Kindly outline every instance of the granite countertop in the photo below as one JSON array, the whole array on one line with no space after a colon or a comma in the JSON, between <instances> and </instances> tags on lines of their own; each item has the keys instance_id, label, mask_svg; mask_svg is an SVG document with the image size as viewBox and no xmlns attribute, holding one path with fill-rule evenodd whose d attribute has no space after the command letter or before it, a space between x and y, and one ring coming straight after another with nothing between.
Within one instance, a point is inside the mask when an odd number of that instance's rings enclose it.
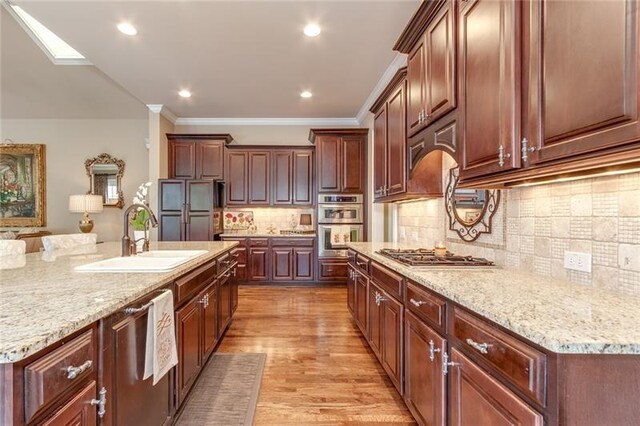
<instances>
[{"instance_id":1,"label":"granite countertop","mask_svg":"<svg viewBox=\"0 0 640 426\"><path fill-rule=\"evenodd\" d=\"M498 268L479 268L415 267L407 266L375 253L380 248L409 248L409 246L390 243L349 243L350 248L405 276L415 282L444 296L476 313L553 352L560 353L593 354L640 354L640 298L603 289L573 284L559 279L539 276L520 271Z\"/></svg>"},{"instance_id":2,"label":"granite countertop","mask_svg":"<svg viewBox=\"0 0 640 426\"><path fill-rule=\"evenodd\" d=\"M161 273L133 273L75 272L74 267L103 259L120 256L120 242L113 242L48 253L34 253L21 256L6 256L0 260L0 317L0 363L12 363L27 357L82 328L117 311L131 302L168 283L188 271L207 262L238 244L237 242L164 242L151 244L151 249L176 249L209 250L207 254L198 257L170 271Z\"/></svg>"},{"instance_id":3,"label":"granite countertop","mask_svg":"<svg viewBox=\"0 0 640 426\"><path fill-rule=\"evenodd\" d=\"M309 234L278 234L280 233L271 234L264 232L259 231L253 234L245 232L237 232L235 233L231 232L227 232L220 234L220 237L225 238L317 238L317 233Z\"/></svg>"}]
</instances>

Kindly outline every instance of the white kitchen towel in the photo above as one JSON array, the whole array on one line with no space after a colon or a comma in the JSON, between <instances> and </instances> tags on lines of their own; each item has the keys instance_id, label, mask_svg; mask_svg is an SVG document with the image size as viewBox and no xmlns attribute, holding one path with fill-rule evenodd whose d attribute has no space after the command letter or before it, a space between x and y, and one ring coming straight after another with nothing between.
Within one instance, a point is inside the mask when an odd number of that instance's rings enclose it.
<instances>
[{"instance_id":1,"label":"white kitchen towel","mask_svg":"<svg viewBox=\"0 0 640 426\"><path fill-rule=\"evenodd\" d=\"M171 291L165 291L162 295L158 296L152 300L148 312L148 318L146 340L144 380L153 375L153 386L174 366L178 363L177 349L176 345L174 312L173 301L173 295Z\"/></svg>"},{"instance_id":2,"label":"white kitchen towel","mask_svg":"<svg viewBox=\"0 0 640 426\"><path fill-rule=\"evenodd\" d=\"M331 246L344 246L348 242L350 242L350 233L351 229L350 226L331 226Z\"/></svg>"}]
</instances>

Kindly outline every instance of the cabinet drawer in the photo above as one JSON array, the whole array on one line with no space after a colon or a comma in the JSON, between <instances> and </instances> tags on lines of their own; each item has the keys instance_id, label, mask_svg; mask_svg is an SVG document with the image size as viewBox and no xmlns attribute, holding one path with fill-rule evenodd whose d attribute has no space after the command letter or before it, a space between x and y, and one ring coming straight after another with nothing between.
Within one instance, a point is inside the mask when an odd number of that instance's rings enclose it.
<instances>
[{"instance_id":1,"label":"cabinet drawer","mask_svg":"<svg viewBox=\"0 0 640 426\"><path fill-rule=\"evenodd\" d=\"M542 405L545 406L546 355L484 321L458 308L453 308L453 333L469 351L474 353L487 361L498 370L512 383Z\"/></svg>"},{"instance_id":2,"label":"cabinet drawer","mask_svg":"<svg viewBox=\"0 0 640 426\"><path fill-rule=\"evenodd\" d=\"M39 411L50 404L68 390L89 377L94 376L97 366L96 352L97 344L95 333L95 329L91 329L30 364L24 368L25 416L27 422L31 420ZM69 369L76 367L75 373Z\"/></svg>"},{"instance_id":3,"label":"cabinet drawer","mask_svg":"<svg viewBox=\"0 0 640 426\"><path fill-rule=\"evenodd\" d=\"M346 280L347 276L347 263L339 261L327 261L319 260L319 279L325 281L342 281Z\"/></svg>"},{"instance_id":4,"label":"cabinet drawer","mask_svg":"<svg viewBox=\"0 0 640 426\"><path fill-rule=\"evenodd\" d=\"M216 274L216 262L215 260L200 267L188 274L176 280L176 307L194 295L205 285L215 278Z\"/></svg>"},{"instance_id":5,"label":"cabinet drawer","mask_svg":"<svg viewBox=\"0 0 640 426\"><path fill-rule=\"evenodd\" d=\"M348 249L348 262L355 266L356 264L356 257L357 255L355 251L351 249Z\"/></svg>"},{"instance_id":6,"label":"cabinet drawer","mask_svg":"<svg viewBox=\"0 0 640 426\"><path fill-rule=\"evenodd\" d=\"M227 252L216 258L217 266L217 273L220 274L227 270L231 265L233 263L233 259L230 252Z\"/></svg>"},{"instance_id":7,"label":"cabinet drawer","mask_svg":"<svg viewBox=\"0 0 640 426\"><path fill-rule=\"evenodd\" d=\"M356 258L355 263L358 268L363 272L367 274L369 274L370 268L370 260L362 255L360 254L356 254Z\"/></svg>"},{"instance_id":8,"label":"cabinet drawer","mask_svg":"<svg viewBox=\"0 0 640 426\"><path fill-rule=\"evenodd\" d=\"M272 238L272 246L278 246L299 247L310 247L314 246L314 238Z\"/></svg>"},{"instance_id":9,"label":"cabinet drawer","mask_svg":"<svg viewBox=\"0 0 640 426\"><path fill-rule=\"evenodd\" d=\"M253 247L268 247L269 245L269 239L265 238L252 238L248 240L248 246Z\"/></svg>"},{"instance_id":10,"label":"cabinet drawer","mask_svg":"<svg viewBox=\"0 0 640 426\"><path fill-rule=\"evenodd\" d=\"M407 281L406 290L406 297L405 306L419 317L434 326L439 328L444 332L446 323L446 302L430 292L421 288L417 285Z\"/></svg>"},{"instance_id":11,"label":"cabinet drawer","mask_svg":"<svg viewBox=\"0 0 640 426\"><path fill-rule=\"evenodd\" d=\"M370 270L370 278L385 290L398 299L402 301L402 291L403 277L376 263L371 263Z\"/></svg>"},{"instance_id":12,"label":"cabinet drawer","mask_svg":"<svg viewBox=\"0 0 640 426\"><path fill-rule=\"evenodd\" d=\"M244 247L237 247L232 250L231 255L232 259L238 263L240 265L246 265L247 259L247 249Z\"/></svg>"}]
</instances>

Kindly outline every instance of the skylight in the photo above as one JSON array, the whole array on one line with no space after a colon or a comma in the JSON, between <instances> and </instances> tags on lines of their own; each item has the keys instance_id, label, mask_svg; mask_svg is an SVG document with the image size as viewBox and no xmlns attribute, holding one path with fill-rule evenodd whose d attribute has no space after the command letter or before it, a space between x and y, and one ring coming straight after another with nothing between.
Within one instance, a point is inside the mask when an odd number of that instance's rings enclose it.
<instances>
[{"instance_id":1,"label":"skylight","mask_svg":"<svg viewBox=\"0 0 640 426\"><path fill-rule=\"evenodd\" d=\"M85 57L38 21L20 7L9 3L11 9L14 11L16 16L22 21L23 27L26 26L26 30L30 31L30 35L38 41L40 45L49 55L56 64L89 64Z\"/></svg>"}]
</instances>

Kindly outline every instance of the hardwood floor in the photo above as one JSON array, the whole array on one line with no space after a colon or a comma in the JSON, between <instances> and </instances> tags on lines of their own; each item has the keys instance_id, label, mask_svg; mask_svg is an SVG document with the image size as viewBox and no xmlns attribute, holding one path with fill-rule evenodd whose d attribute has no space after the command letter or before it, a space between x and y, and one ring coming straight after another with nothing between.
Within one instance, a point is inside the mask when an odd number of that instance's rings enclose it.
<instances>
[{"instance_id":1,"label":"hardwood floor","mask_svg":"<svg viewBox=\"0 0 640 426\"><path fill-rule=\"evenodd\" d=\"M373 423L406 425L415 423L404 403L353 322L346 306L346 288L260 287L241 286L239 293L239 306L232 323L218 350L222 352L263 352L268 354L254 424L302 425L369 424Z\"/></svg>"}]
</instances>

